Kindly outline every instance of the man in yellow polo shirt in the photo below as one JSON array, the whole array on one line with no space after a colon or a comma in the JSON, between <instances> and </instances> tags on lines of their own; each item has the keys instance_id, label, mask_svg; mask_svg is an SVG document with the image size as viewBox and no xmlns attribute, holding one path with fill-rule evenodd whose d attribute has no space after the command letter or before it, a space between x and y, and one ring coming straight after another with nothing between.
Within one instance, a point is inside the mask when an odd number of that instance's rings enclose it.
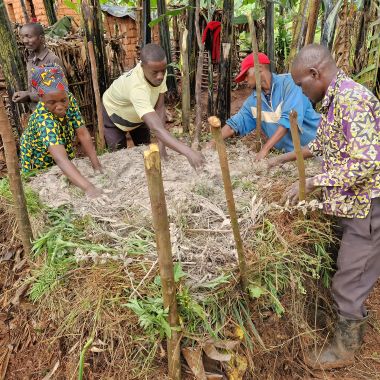
<instances>
[{"instance_id":1,"label":"man in yellow polo shirt","mask_svg":"<svg viewBox=\"0 0 380 380\"><path fill-rule=\"evenodd\" d=\"M150 144L150 130L154 131L157 138L162 157L166 157L165 146L166 146L186 156L190 164L195 168L202 166L204 161L203 155L174 138L165 128L166 118L165 112L164 95L167 90L166 83L166 70L167 62L165 52L158 44L147 44L141 51L141 61L133 69L117 78L103 96L103 110L106 142L109 149L114 150L127 147L126 138L126 132L129 132L135 145Z\"/></svg>"}]
</instances>

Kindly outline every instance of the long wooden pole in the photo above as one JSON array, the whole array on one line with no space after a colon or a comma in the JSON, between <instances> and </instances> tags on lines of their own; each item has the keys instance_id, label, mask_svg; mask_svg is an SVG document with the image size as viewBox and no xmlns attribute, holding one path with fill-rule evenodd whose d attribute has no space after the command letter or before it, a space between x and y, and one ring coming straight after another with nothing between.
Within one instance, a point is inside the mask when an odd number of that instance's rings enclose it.
<instances>
[{"instance_id":1,"label":"long wooden pole","mask_svg":"<svg viewBox=\"0 0 380 380\"><path fill-rule=\"evenodd\" d=\"M235 242L238 255L238 259L241 278L241 282L243 290L246 291L248 284L247 266L244 252L242 239L240 233L237 216L231 181L228 161L226 149L223 137L221 131L221 121L215 116L208 117L208 119L216 146L218 152L222 175L226 199L228 208Z\"/></svg>"},{"instance_id":2,"label":"long wooden pole","mask_svg":"<svg viewBox=\"0 0 380 380\"><path fill-rule=\"evenodd\" d=\"M298 128L297 118L298 116L296 111L292 110L290 114L291 133L295 152L296 156L298 170L299 176L299 200L302 201L306 199L306 192L305 190L306 186L306 182L305 167L300 140Z\"/></svg>"},{"instance_id":3,"label":"long wooden pole","mask_svg":"<svg viewBox=\"0 0 380 380\"><path fill-rule=\"evenodd\" d=\"M256 82L256 94L257 104L256 127L256 134L258 143L256 149L258 151L260 150L262 145L261 137L262 125L261 127L262 119L262 99L261 95L262 91L261 84L261 80L260 67L258 55L258 47L256 29L252 15L248 13L247 18L248 18L251 35L252 43L252 47L254 59L254 70Z\"/></svg>"},{"instance_id":4,"label":"long wooden pole","mask_svg":"<svg viewBox=\"0 0 380 380\"><path fill-rule=\"evenodd\" d=\"M148 150L144 151L144 161L152 212L157 248L164 306L169 309L168 322L172 329L171 336L167 338L168 363L169 369L169 376L171 380L181 380L180 348L180 334L178 330L179 322L177 311L176 292L176 287L174 279L174 272L168 219L165 196L162 177L159 149L157 144L151 144Z\"/></svg>"},{"instance_id":5,"label":"long wooden pole","mask_svg":"<svg viewBox=\"0 0 380 380\"><path fill-rule=\"evenodd\" d=\"M93 34L94 30L93 13L92 15L93 7L90 7L86 0L82 0L82 13L83 21L86 32L85 33L90 64L92 82L95 99L96 110L97 118L96 141L96 145L99 150L105 150L104 125L101 98L99 86L97 65L96 61L94 45L94 38Z\"/></svg>"},{"instance_id":6,"label":"long wooden pole","mask_svg":"<svg viewBox=\"0 0 380 380\"><path fill-rule=\"evenodd\" d=\"M184 132L188 132L190 127L190 81L189 70L188 47L188 31L184 25L180 25L182 30L180 34L181 36L180 48L182 68L181 72L182 90L182 124Z\"/></svg>"},{"instance_id":7,"label":"long wooden pole","mask_svg":"<svg viewBox=\"0 0 380 380\"><path fill-rule=\"evenodd\" d=\"M26 254L31 253L33 236L30 222L27 210L26 202L22 183L18 165L18 160L16 144L12 130L4 105L3 101L0 97L0 132L4 147L7 169L10 187L12 193L14 204L14 208L19 231L20 237Z\"/></svg>"}]
</instances>

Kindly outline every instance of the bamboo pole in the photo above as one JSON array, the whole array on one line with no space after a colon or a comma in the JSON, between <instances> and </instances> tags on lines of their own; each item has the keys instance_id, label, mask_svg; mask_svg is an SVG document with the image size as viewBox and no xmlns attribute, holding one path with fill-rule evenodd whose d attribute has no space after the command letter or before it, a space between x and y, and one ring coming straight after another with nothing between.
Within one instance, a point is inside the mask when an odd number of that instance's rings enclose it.
<instances>
[{"instance_id":1,"label":"bamboo pole","mask_svg":"<svg viewBox=\"0 0 380 380\"><path fill-rule=\"evenodd\" d=\"M2 99L0 99L0 132L4 147L9 183L11 192L13 197L15 214L18 226L20 237L26 254L31 253L33 236L30 222L28 214L24 192L18 165L18 160L16 144L10 123Z\"/></svg>"},{"instance_id":2,"label":"bamboo pole","mask_svg":"<svg viewBox=\"0 0 380 380\"><path fill-rule=\"evenodd\" d=\"M221 121L216 117L211 115L208 119L216 146L218 152L222 175L226 199L228 208L237 251L238 255L238 259L241 278L241 284L244 291L246 291L248 286L247 266L244 252L242 239L240 233L233 194L228 161L226 149L223 137L221 131Z\"/></svg>"},{"instance_id":3,"label":"bamboo pole","mask_svg":"<svg viewBox=\"0 0 380 380\"><path fill-rule=\"evenodd\" d=\"M298 128L297 118L298 116L296 111L292 110L290 114L291 133L294 147L294 150L296 155L297 165L299 176L299 200L302 201L306 199L306 184L305 167L300 140Z\"/></svg>"},{"instance_id":4,"label":"bamboo pole","mask_svg":"<svg viewBox=\"0 0 380 380\"><path fill-rule=\"evenodd\" d=\"M97 149L101 151L105 150L104 125L101 97L100 93L98 77L98 72L95 54L94 45L94 35L93 37L94 25L92 15L92 8L88 5L87 1L83 0L82 3L82 9L83 21L86 32L85 32L88 52L90 62L91 74L93 88L95 99L96 111L97 117L96 142Z\"/></svg>"},{"instance_id":5,"label":"bamboo pole","mask_svg":"<svg viewBox=\"0 0 380 380\"><path fill-rule=\"evenodd\" d=\"M257 104L256 127L256 133L258 144L257 142L256 150L259 151L262 146L261 134L262 128L261 124L262 120L262 101L261 92L262 94L260 68L258 56L258 47L256 30L255 26L254 21L251 14L248 14L247 17L248 18L251 35L252 43L252 47L254 59L254 70L256 82L256 94Z\"/></svg>"},{"instance_id":6,"label":"bamboo pole","mask_svg":"<svg viewBox=\"0 0 380 380\"><path fill-rule=\"evenodd\" d=\"M148 150L144 151L144 161L152 212L159 261L159 265L164 305L169 310L168 321L171 328L171 336L167 338L167 346L169 374L170 379L175 380L181 380L180 347L180 334L178 330L179 322L177 311L176 292L176 286L174 280L174 272L168 218L161 169L159 149L157 144L151 144Z\"/></svg>"},{"instance_id":7,"label":"bamboo pole","mask_svg":"<svg viewBox=\"0 0 380 380\"><path fill-rule=\"evenodd\" d=\"M182 89L182 124L184 132L188 132L190 127L190 82L189 71L188 48L187 44L188 42L188 31L184 25L182 25L180 50L182 67L181 73Z\"/></svg>"}]
</instances>

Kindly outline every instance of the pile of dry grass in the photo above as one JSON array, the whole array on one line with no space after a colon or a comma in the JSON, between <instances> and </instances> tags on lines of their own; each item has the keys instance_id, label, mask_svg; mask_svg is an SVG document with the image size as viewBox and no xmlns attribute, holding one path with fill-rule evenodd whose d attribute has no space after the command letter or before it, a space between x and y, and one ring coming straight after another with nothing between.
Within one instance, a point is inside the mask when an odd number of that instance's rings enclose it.
<instances>
[{"instance_id":1,"label":"pile of dry grass","mask_svg":"<svg viewBox=\"0 0 380 380\"><path fill-rule=\"evenodd\" d=\"M294 165L289 165L267 174L263 165L255 164L243 144L228 149L238 216L250 271L250 303L241 295L235 249L220 174L216 152L206 152L206 166L203 172L195 173L182 156L171 154L168 162L163 163L163 175L169 214L178 288L178 302L184 346L202 347L208 339L239 341L238 356L248 365L246 378L262 378L276 372L291 378L305 370L294 360L315 336L312 317L320 283L327 282L330 263L326 248L332 241L330 224L319 211L317 201L294 208L284 207L279 202L285 190L298 177ZM46 230L36 242L30 294L37 307L34 319L43 322L39 330L45 343L61 345L59 372L71 377L78 371L80 354L87 350L85 370L96 378L110 378L141 379L165 366L166 361L163 341L166 333L165 314L162 303L158 266L142 157L143 147L103 155L102 162L107 174L91 178L94 183L111 191L108 203L101 204L88 200L65 180L56 167L32 180L30 184L47 206ZM91 175L91 167L85 159L75 162L84 174ZM307 168L309 174L319 170L319 162L311 162ZM307 208L310 212L306 218L302 214ZM219 371L227 366L218 364Z\"/></svg>"}]
</instances>

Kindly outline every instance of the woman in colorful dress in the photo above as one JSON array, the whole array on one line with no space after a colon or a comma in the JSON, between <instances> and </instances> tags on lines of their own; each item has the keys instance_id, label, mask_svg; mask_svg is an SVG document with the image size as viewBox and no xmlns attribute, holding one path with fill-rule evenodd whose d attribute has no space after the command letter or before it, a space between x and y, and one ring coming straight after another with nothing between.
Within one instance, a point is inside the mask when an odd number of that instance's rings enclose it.
<instances>
[{"instance_id":1,"label":"woman in colorful dress","mask_svg":"<svg viewBox=\"0 0 380 380\"><path fill-rule=\"evenodd\" d=\"M71 161L75 156L75 150L73 144L74 138L77 137L82 149L90 160L95 172L101 172L102 168L98 158L90 135L84 124L76 99L68 90L68 84L62 69L59 65L54 64L39 66L32 69L31 84L38 94L40 99L35 110L30 117L28 124L21 138L21 170L24 174L35 170L44 169L57 164L62 171L73 184L83 190L91 199L102 195L102 190L96 187L85 177L79 171Z\"/></svg>"}]
</instances>

